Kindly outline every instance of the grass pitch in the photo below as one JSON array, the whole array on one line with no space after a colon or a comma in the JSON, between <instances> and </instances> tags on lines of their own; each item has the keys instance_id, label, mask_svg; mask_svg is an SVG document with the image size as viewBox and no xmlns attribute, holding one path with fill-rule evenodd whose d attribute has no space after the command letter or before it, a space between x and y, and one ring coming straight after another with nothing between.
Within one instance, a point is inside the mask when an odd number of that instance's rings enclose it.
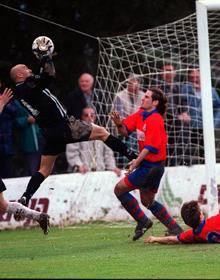
<instances>
[{"instance_id":1,"label":"grass pitch","mask_svg":"<svg viewBox=\"0 0 220 280\"><path fill-rule=\"evenodd\" d=\"M0 246L0 278L59 278L98 279L190 279L220 279L220 274L219 258L220 252L220 245L210 244L178 245L163 245L153 244L147 245L143 243L143 238L135 242L131 241L135 225L134 223L94 223L77 226L62 228L51 228L50 232L48 236L44 236L38 228L26 230L15 230L1 231ZM155 222L153 228L148 231L145 235L159 235L164 234L164 227L160 224Z\"/></svg>"}]
</instances>

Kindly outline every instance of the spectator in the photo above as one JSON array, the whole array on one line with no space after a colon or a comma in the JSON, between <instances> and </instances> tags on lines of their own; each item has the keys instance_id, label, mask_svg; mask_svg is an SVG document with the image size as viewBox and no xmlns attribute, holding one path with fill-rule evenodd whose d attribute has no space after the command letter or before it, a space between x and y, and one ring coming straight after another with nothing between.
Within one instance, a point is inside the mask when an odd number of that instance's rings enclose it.
<instances>
[{"instance_id":1,"label":"spectator","mask_svg":"<svg viewBox=\"0 0 220 280\"><path fill-rule=\"evenodd\" d=\"M82 114L83 109L88 106L93 107L92 102L93 94L94 78L91 74L87 73L84 73L79 77L78 82L78 88L73 91L70 92L67 97L65 101L65 104L67 111L68 116L73 115L75 118L80 119Z\"/></svg>"},{"instance_id":2,"label":"spectator","mask_svg":"<svg viewBox=\"0 0 220 280\"><path fill-rule=\"evenodd\" d=\"M168 166L181 165L183 164L188 165L190 161L189 159L189 155L186 154L187 150L189 129L189 125L190 117L187 110L187 101L184 95L181 95L181 84L176 81L176 70L172 64L166 63L161 69L161 76L162 80L159 81L159 87L163 90L167 97L168 101L166 120L167 131L169 136L168 137L168 157L167 164Z\"/></svg>"},{"instance_id":3,"label":"spectator","mask_svg":"<svg viewBox=\"0 0 220 280\"><path fill-rule=\"evenodd\" d=\"M31 176L36 173L39 168L40 162L41 152L43 140L42 135L41 135L39 126L35 123L35 118L29 114L27 110L23 107L20 104L17 100L15 101L18 108L18 115L15 121L15 125L19 128L19 150L22 154L24 158L24 162L25 166L24 171L22 175L25 176Z\"/></svg>"},{"instance_id":4,"label":"spectator","mask_svg":"<svg viewBox=\"0 0 220 280\"><path fill-rule=\"evenodd\" d=\"M183 94L187 97L187 102L189 109L190 118L191 118L190 124L191 138L190 136L191 142L189 146L190 152L192 156L192 163L204 163L204 154L203 131L202 108L201 94L200 73L199 68L193 68L188 71L188 83L184 84L181 89ZM220 127L220 98L215 88L212 88L213 111L214 115L214 125L216 129Z\"/></svg>"},{"instance_id":5,"label":"spectator","mask_svg":"<svg viewBox=\"0 0 220 280\"><path fill-rule=\"evenodd\" d=\"M49 226L50 226L49 219L50 218L47 214L37 211L28 208L24 206L17 202L11 201L7 201L4 197L3 193L6 189L6 187L2 179L0 177L0 212L2 213L6 213L15 214L19 213L20 216L24 218L30 218L38 222L44 233L44 234L48 234ZM6 88L0 96L0 114L2 113L3 109L6 105L11 99L12 97L12 93L11 89Z\"/></svg>"},{"instance_id":6,"label":"spectator","mask_svg":"<svg viewBox=\"0 0 220 280\"><path fill-rule=\"evenodd\" d=\"M137 110L141 103L141 100L144 95L144 93L140 88L140 78L136 75L130 75L127 82L127 87L123 89L123 90L117 93L114 102L114 109L119 113L122 118L124 118L133 113Z\"/></svg>"},{"instance_id":7,"label":"spectator","mask_svg":"<svg viewBox=\"0 0 220 280\"><path fill-rule=\"evenodd\" d=\"M98 140L92 140L94 141L75 143L66 145L66 156L69 166L68 170L71 172L79 172L83 174L89 171L94 171L111 170L115 172L119 177L121 174L121 169L117 168L113 152L110 148L105 145L102 141ZM96 117L95 110L91 107L85 107L83 111L81 119L86 122L90 122L95 123Z\"/></svg>"},{"instance_id":8,"label":"spectator","mask_svg":"<svg viewBox=\"0 0 220 280\"><path fill-rule=\"evenodd\" d=\"M114 110L118 112L122 118L124 118L133 113L140 107L142 97L144 96L144 92L140 89L140 82L141 82L140 78L136 75L132 74L133 75L130 75L127 81L127 86L121 91L117 93L113 104ZM138 147L136 137L136 132L130 134L125 140L126 145L134 151L136 152L138 151ZM119 163L121 162L124 166L125 162L125 159L123 162L119 161Z\"/></svg>"},{"instance_id":9,"label":"spectator","mask_svg":"<svg viewBox=\"0 0 220 280\"><path fill-rule=\"evenodd\" d=\"M14 121L17 115L17 107L14 101L10 100L5 106L0 115L0 176L3 178L8 178L13 177L12 161L15 153L13 139L13 129ZM1 90L0 90L3 94L3 88L1 80L0 82L0 86Z\"/></svg>"}]
</instances>

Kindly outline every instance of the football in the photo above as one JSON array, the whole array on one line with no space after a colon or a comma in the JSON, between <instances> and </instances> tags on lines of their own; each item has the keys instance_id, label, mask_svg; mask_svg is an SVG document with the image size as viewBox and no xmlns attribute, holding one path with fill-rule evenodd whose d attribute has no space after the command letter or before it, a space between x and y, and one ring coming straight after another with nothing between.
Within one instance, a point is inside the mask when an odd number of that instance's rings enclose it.
<instances>
[{"instance_id":1,"label":"football","mask_svg":"<svg viewBox=\"0 0 220 280\"><path fill-rule=\"evenodd\" d=\"M51 55L53 53L54 49L54 44L52 40L48 37L44 36L40 36L36 38L35 39L32 44L32 51L37 58L40 59L41 59L43 55Z\"/></svg>"}]
</instances>

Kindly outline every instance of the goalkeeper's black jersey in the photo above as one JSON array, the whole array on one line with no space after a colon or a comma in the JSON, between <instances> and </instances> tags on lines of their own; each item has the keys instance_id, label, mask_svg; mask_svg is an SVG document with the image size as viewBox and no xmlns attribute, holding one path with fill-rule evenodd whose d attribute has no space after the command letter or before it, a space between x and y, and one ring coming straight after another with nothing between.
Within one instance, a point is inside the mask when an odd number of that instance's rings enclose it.
<instances>
[{"instance_id":1,"label":"goalkeeper's black jersey","mask_svg":"<svg viewBox=\"0 0 220 280\"><path fill-rule=\"evenodd\" d=\"M46 128L56 123L66 119L67 117L66 111L59 101L50 91L48 87L50 83L53 78L44 73L40 76L31 76L24 82L17 84L15 89L14 96L31 114L34 117L41 128Z\"/></svg>"}]
</instances>

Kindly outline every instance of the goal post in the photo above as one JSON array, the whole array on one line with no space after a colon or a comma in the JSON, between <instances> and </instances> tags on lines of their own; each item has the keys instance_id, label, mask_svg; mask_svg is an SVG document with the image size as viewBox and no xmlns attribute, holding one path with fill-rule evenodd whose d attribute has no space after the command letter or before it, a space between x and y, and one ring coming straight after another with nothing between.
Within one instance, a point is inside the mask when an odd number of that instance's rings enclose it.
<instances>
[{"instance_id":1,"label":"goal post","mask_svg":"<svg viewBox=\"0 0 220 280\"><path fill-rule=\"evenodd\" d=\"M207 193L208 209L208 215L210 216L219 212L218 199L218 193L216 179L216 156L215 145L214 124L213 115L212 94L211 75L210 54L209 41L208 18L208 10L220 10L220 2L217 0L197 0L196 5L197 28L198 38L199 61L200 69L201 90L202 98L203 129L204 145L205 158L206 176Z\"/></svg>"},{"instance_id":2,"label":"goal post","mask_svg":"<svg viewBox=\"0 0 220 280\"><path fill-rule=\"evenodd\" d=\"M98 115L98 123L104 126L113 134L117 136L117 131L109 116L110 112L120 106L121 115L125 116L131 113L127 109L132 99L129 94L129 102L125 97L128 92L129 77L135 76L140 83L140 94L150 86L160 86L168 97L168 108L165 121L168 138L166 166L186 166L205 164L206 174L206 197L208 201L207 212L209 216L218 212L218 196L216 180L216 162L220 163L220 11L220 0L196 0L196 12L180 20L156 27L133 33L110 37L98 38L99 46L99 59L95 87L95 105ZM191 119L185 124L179 112L185 112L186 107ZM133 139L122 139L137 152L136 147L133 143L136 139L135 134ZM197 85L194 84L190 75L192 70L197 70ZM187 98L187 105L181 102L179 97ZM125 166L123 159L117 155L118 162ZM173 79L170 83L165 79L173 75ZM213 95L219 100L215 107ZM201 90L199 82L201 80ZM165 66L169 65L169 69Z\"/></svg>"}]
</instances>

